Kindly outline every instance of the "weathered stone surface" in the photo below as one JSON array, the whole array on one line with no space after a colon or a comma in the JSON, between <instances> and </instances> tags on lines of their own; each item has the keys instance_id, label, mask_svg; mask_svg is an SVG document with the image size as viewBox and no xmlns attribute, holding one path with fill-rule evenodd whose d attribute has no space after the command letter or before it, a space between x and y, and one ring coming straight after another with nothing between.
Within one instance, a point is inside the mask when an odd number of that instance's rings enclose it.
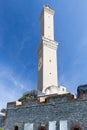
<instances>
[{"instance_id":1,"label":"weathered stone surface","mask_svg":"<svg viewBox=\"0 0 87 130\"><path fill-rule=\"evenodd\" d=\"M0 116L0 127L4 127L4 124L5 116L1 115Z\"/></svg>"},{"instance_id":2,"label":"weathered stone surface","mask_svg":"<svg viewBox=\"0 0 87 130\"><path fill-rule=\"evenodd\" d=\"M66 95L62 95L56 96L58 95L53 95L46 97L46 101L44 103L40 103L38 98L34 100L33 101L29 100L25 102L23 102L21 106L16 106L15 103L9 103L8 106L6 116L5 124L5 128L11 130L15 127L13 126L18 126L20 130L24 130L24 124L27 123L32 123L34 124L33 127L34 130L38 130L38 127L39 129L41 123L44 123L46 127L47 130L49 129L49 122L52 121L56 121L56 130L59 130L59 123L62 119L62 121L67 121L68 130L71 130L72 127L76 125L80 125L83 130L87 130L86 127L87 129L87 98L86 98L87 96L83 96L83 98L81 99L75 99L74 100L73 95L69 94L64 94Z\"/></svg>"}]
</instances>

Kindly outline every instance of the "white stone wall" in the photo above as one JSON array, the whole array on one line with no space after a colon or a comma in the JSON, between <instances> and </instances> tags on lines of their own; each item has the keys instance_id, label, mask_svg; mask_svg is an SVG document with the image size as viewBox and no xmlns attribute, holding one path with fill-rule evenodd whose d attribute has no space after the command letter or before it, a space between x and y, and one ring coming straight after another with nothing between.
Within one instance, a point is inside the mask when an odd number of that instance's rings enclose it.
<instances>
[{"instance_id":1,"label":"white stone wall","mask_svg":"<svg viewBox=\"0 0 87 130\"><path fill-rule=\"evenodd\" d=\"M57 78L58 80L57 73L57 47L58 43L54 41L54 11L52 10L48 7L44 7L42 11L40 19L41 25L41 36L40 43L38 49L38 65L39 63L39 59L42 57L43 60L42 65L40 68L39 70L38 68L38 89L44 93L46 88L53 85L56 86L58 86L58 83Z\"/></svg>"},{"instance_id":2,"label":"white stone wall","mask_svg":"<svg viewBox=\"0 0 87 130\"><path fill-rule=\"evenodd\" d=\"M45 45L44 44L43 51L43 91L48 87L53 85L57 86L58 85L57 76L57 58L56 49L53 49Z\"/></svg>"},{"instance_id":3,"label":"white stone wall","mask_svg":"<svg viewBox=\"0 0 87 130\"><path fill-rule=\"evenodd\" d=\"M56 121L50 121L49 124L49 130L56 130Z\"/></svg>"},{"instance_id":4,"label":"white stone wall","mask_svg":"<svg viewBox=\"0 0 87 130\"><path fill-rule=\"evenodd\" d=\"M68 130L67 124L67 120L60 120L60 130Z\"/></svg>"},{"instance_id":5,"label":"white stone wall","mask_svg":"<svg viewBox=\"0 0 87 130\"><path fill-rule=\"evenodd\" d=\"M41 38L43 36L49 39L54 40L54 14L53 10L52 10L48 7L44 7L40 18L41 26Z\"/></svg>"},{"instance_id":6,"label":"white stone wall","mask_svg":"<svg viewBox=\"0 0 87 130\"><path fill-rule=\"evenodd\" d=\"M44 18L45 17L41 16L40 21L40 37L41 39L43 35L44 37Z\"/></svg>"},{"instance_id":7,"label":"white stone wall","mask_svg":"<svg viewBox=\"0 0 87 130\"><path fill-rule=\"evenodd\" d=\"M45 11L44 16L44 37L48 38L49 39L54 40L54 24L53 15L48 13L48 12Z\"/></svg>"},{"instance_id":8,"label":"white stone wall","mask_svg":"<svg viewBox=\"0 0 87 130\"><path fill-rule=\"evenodd\" d=\"M25 123L24 126L24 130L33 130L33 123Z\"/></svg>"}]
</instances>

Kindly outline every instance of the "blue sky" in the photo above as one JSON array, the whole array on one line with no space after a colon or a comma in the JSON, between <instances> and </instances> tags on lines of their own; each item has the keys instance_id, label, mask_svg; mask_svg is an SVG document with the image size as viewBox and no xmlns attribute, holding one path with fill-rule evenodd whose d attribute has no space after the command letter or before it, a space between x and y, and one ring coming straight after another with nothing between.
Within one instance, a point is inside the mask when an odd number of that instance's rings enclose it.
<instances>
[{"instance_id":1,"label":"blue sky","mask_svg":"<svg viewBox=\"0 0 87 130\"><path fill-rule=\"evenodd\" d=\"M41 11L43 6L47 4L54 10L55 10L55 40L59 42L58 53L58 75L59 85L61 85L66 86L68 91L73 93L76 94L77 88L78 85L87 83L87 0L81 1L83 0L0 0L0 109L4 107L6 107L6 103L14 101L21 97L23 93L32 89L36 89L37 87L37 58L36 49L39 43L40 39L40 24L39 19Z\"/></svg>"}]
</instances>

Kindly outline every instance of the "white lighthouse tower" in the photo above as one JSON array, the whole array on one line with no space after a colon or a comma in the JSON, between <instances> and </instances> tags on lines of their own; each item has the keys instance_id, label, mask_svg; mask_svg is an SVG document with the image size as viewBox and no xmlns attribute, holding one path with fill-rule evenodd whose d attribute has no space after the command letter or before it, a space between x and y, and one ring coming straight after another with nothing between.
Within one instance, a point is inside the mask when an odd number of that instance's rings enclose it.
<instances>
[{"instance_id":1,"label":"white lighthouse tower","mask_svg":"<svg viewBox=\"0 0 87 130\"><path fill-rule=\"evenodd\" d=\"M38 59L38 87L37 87L39 91L41 91L43 93L49 93L47 94L55 93L59 93L58 81L57 66L57 50L58 44L55 40L54 42L54 11L47 6L44 6L42 12L41 11L40 22L40 26L41 24L40 30L41 28L40 33L40 43L37 49ZM63 88L65 92L65 88L63 86Z\"/></svg>"}]
</instances>

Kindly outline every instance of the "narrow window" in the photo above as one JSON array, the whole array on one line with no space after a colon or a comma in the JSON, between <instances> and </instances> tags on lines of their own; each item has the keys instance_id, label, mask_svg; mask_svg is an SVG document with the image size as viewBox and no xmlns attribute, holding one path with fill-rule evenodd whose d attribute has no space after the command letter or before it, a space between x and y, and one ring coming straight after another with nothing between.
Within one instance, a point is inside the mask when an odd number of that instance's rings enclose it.
<instances>
[{"instance_id":1,"label":"narrow window","mask_svg":"<svg viewBox=\"0 0 87 130\"><path fill-rule=\"evenodd\" d=\"M50 26L47 27L50 28Z\"/></svg>"}]
</instances>

